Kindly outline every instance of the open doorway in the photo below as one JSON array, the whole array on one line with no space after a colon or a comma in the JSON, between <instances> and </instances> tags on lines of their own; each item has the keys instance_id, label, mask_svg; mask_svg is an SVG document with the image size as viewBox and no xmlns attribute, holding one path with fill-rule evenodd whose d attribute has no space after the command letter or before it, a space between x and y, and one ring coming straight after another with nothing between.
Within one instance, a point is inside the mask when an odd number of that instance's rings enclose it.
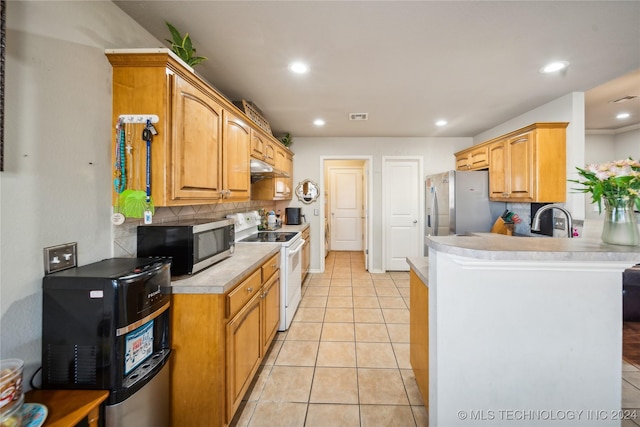
<instances>
[{"instance_id":1,"label":"open doorway","mask_svg":"<svg viewBox=\"0 0 640 427\"><path fill-rule=\"evenodd\" d=\"M321 267L324 272L324 258L330 251L355 251L363 253L365 261L365 268L369 270L371 247L371 214L371 156L344 156L342 157L321 157L322 185L324 189L321 195L321 224L324 224L324 237L321 242L321 250L324 255L321 259Z\"/></svg>"}]
</instances>

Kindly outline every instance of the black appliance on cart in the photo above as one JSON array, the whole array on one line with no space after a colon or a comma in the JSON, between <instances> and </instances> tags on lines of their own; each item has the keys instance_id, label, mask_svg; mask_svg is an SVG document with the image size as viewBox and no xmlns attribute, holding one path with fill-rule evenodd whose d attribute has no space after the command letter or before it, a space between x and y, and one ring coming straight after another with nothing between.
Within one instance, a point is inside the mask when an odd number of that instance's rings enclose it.
<instances>
[{"instance_id":1,"label":"black appliance on cart","mask_svg":"<svg viewBox=\"0 0 640 427\"><path fill-rule=\"evenodd\" d=\"M164 292L170 285L170 259L114 258L48 275L43 278L42 388L47 389L102 389L111 391L105 406L105 426L168 427L170 423L169 403L169 362L171 350L170 321L170 295Z\"/></svg>"}]
</instances>

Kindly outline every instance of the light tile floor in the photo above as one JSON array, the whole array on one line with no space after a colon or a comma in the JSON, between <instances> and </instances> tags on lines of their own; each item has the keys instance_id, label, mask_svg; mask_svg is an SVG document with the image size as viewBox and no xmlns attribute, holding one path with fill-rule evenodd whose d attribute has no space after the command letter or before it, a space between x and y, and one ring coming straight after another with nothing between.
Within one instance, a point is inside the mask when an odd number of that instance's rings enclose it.
<instances>
[{"instance_id":1,"label":"light tile floor","mask_svg":"<svg viewBox=\"0 0 640 427\"><path fill-rule=\"evenodd\" d=\"M330 252L326 259L325 273L310 275L303 285L303 298L289 330L278 334L232 424L233 427L285 426L298 427L389 427L428 426L428 417L409 362L409 276L407 272L394 272L382 274L370 274L364 268L363 253L349 252Z\"/></svg>"},{"instance_id":2,"label":"light tile floor","mask_svg":"<svg viewBox=\"0 0 640 427\"><path fill-rule=\"evenodd\" d=\"M364 268L363 254L354 252L330 252L326 259L324 274L310 274L303 286L303 298L289 330L278 334L254 381L230 427L394 427L428 427L428 417L409 362L409 275L405 271L371 275ZM640 427L640 367L623 361L622 384L622 408L628 409L630 418L622 422L621 427Z\"/></svg>"},{"instance_id":3,"label":"light tile floor","mask_svg":"<svg viewBox=\"0 0 640 427\"><path fill-rule=\"evenodd\" d=\"M622 407L623 409L622 415L628 419L622 421L621 426L624 427L633 427L640 426L640 367L623 360L622 385Z\"/></svg>"}]
</instances>

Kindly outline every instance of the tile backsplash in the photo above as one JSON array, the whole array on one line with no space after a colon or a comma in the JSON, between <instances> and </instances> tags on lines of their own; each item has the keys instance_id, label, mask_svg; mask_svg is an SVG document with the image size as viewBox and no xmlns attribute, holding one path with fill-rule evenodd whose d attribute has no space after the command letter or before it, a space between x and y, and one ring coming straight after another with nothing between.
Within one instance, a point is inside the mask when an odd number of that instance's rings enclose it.
<instances>
[{"instance_id":1,"label":"tile backsplash","mask_svg":"<svg viewBox=\"0 0 640 427\"><path fill-rule=\"evenodd\" d=\"M531 213L531 203L507 203L507 208L519 216L522 220L519 224L515 224L514 232L517 234L531 236L540 236L540 235L531 233L531 224L532 220ZM573 228L577 229L578 237L583 236L583 227L584 221L573 219ZM567 231L563 230L553 230L554 237L564 237L567 235Z\"/></svg>"},{"instance_id":2,"label":"tile backsplash","mask_svg":"<svg viewBox=\"0 0 640 427\"><path fill-rule=\"evenodd\" d=\"M271 201L248 201L250 202L232 203L225 203L177 207L162 207L156 208L153 218L153 223L158 223L169 222L178 220L199 219L212 219L212 220L225 218L228 214L253 210L264 209L270 210L275 209L275 202ZM113 257L136 257L136 246L137 226L143 224L143 219L129 218L121 225L112 225L113 245Z\"/></svg>"}]
</instances>

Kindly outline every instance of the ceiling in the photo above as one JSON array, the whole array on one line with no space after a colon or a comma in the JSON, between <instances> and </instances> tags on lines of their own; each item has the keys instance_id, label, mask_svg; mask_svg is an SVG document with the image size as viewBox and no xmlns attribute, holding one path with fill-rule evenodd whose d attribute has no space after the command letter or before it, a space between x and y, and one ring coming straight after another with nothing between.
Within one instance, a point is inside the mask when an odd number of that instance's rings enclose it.
<instances>
[{"instance_id":1,"label":"ceiling","mask_svg":"<svg viewBox=\"0 0 640 427\"><path fill-rule=\"evenodd\" d=\"M295 137L326 136L470 137L571 92L586 92L586 128L613 131L640 124L640 1L212 1L143 1L127 0L114 2L160 41L171 37L164 21L170 21L181 33L189 33L198 55L208 57L195 71L231 100L250 100L260 108L276 136L289 132ZM570 61L568 69L556 75L542 75L538 69L552 60ZM308 62L310 73L294 76L287 67L293 59ZM368 113L367 121L349 121L348 113ZM619 109L632 113L624 122L613 117ZM639 96L631 101L616 103L608 102L627 96ZM312 123L317 117L327 121L324 127L316 127ZM434 124L437 119L449 120L443 128Z\"/></svg>"}]
</instances>

